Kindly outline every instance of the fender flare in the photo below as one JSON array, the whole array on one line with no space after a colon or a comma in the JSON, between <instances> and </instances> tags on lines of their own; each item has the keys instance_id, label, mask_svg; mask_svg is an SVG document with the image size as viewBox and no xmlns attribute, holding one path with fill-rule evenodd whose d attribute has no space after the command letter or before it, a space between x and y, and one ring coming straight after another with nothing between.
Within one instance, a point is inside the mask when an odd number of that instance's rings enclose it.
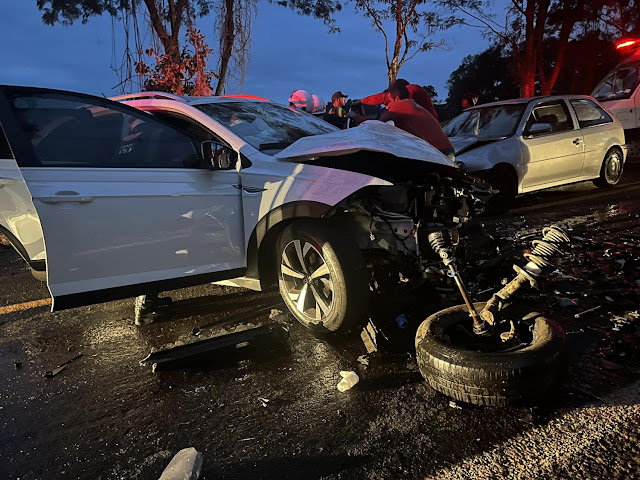
<instances>
[{"instance_id":1,"label":"fender flare","mask_svg":"<svg viewBox=\"0 0 640 480\"><path fill-rule=\"evenodd\" d=\"M267 288L275 278L275 257L267 253L269 249L275 249L275 244L282 228L293 221L304 218L321 218L334 207L320 202L303 200L287 203L279 206L270 211L262 218L258 222L251 233L247 246L247 263L246 278L259 279L262 290Z\"/></svg>"},{"instance_id":2,"label":"fender flare","mask_svg":"<svg viewBox=\"0 0 640 480\"><path fill-rule=\"evenodd\" d=\"M12 246L30 267L37 271L44 272L46 269L46 264L45 260L32 260L30 259L27 251L20 241L6 228L0 225L0 233L4 235L9 241Z\"/></svg>"}]
</instances>

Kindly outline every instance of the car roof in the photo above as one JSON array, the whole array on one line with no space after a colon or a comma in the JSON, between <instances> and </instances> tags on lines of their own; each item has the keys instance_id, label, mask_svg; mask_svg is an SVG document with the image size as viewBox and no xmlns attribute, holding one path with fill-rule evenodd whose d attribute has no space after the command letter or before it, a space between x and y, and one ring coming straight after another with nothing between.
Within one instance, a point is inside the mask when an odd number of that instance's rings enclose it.
<instances>
[{"instance_id":1,"label":"car roof","mask_svg":"<svg viewBox=\"0 0 640 480\"><path fill-rule=\"evenodd\" d=\"M171 93L163 92L152 92L140 92L110 97L110 100L118 101L122 102L126 101L141 100L173 100L184 104L195 105L206 103L251 102L270 102L270 100L265 98L251 95L234 95L212 96L200 97L202 96L179 96Z\"/></svg>"},{"instance_id":2,"label":"car roof","mask_svg":"<svg viewBox=\"0 0 640 480\"><path fill-rule=\"evenodd\" d=\"M593 98L587 95L556 95L552 96L540 96L525 98L519 98L500 101L488 103L477 105L466 110L479 109L489 107L499 106L506 105L512 105L527 104L534 101L551 101L561 99L568 99L583 98L587 99L594 100Z\"/></svg>"}]
</instances>

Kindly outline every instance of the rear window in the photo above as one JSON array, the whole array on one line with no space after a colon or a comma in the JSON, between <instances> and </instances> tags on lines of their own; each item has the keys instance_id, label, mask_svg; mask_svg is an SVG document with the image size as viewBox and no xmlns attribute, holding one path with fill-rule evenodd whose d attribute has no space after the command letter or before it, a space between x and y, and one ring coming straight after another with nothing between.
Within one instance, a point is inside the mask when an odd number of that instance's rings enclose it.
<instances>
[{"instance_id":1,"label":"rear window","mask_svg":"<svg viewBox=\"0 0 640 480\"><path fill-rule=\"evenodd\" d=\"M580 128L584 128L603 124L612 122L612 118L599 106L593 102L586 99L572 99L570 102L574 109L579 122Z\"/></svg>"},{"instance_id":2,"label":"rear window","mask_svg":"<svg viewBox=\"0 0 640 480\"><path fill-rule=\"evenodd\" d=\"M14 158L13 154L6 137L4 131L0 125L0 159L12 159Z\"/></svg>"}]
</instances>

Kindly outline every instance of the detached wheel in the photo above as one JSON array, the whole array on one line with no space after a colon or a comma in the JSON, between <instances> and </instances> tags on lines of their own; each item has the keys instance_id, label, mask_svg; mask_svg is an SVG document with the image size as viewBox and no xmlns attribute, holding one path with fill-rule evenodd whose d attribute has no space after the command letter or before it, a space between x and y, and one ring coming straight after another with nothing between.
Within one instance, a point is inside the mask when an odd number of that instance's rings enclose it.
<instances>
[{"instance_id":1,"label":"detached wheel","mask_svg":"<svg viewBox=\"0 0 640 480\"><path fill-rule=\"evenodd\" d=\"M479 351L459 346L460 330L464 330L468 337L471 323L465 304L443 310L427 318L419 327L416 336L416 357L421 374L433 389L456 400L477 405L498 406L513 404L529 403L540 399L559 383L564 372L565 361L564 350L564 332L558 324L538 314L528 316L530 337L525 340L525 331L522 344L502 351ZM478 312L484 307L484 303L475 303Z\"/></svg>"},{"instance_id":2,"label":"detached wheel","mask_svg":"<svg viewBox=\"0 0 640 480\"><path fill-rule=\"evenodd\" d=\"M615 186L621 179L623 172L623 155L621 151L616 148L613 148L608 151L602 164L599 178L593 181L596 186L606 188Z\"/></svg>"},{"instance_id":3,"label":"detached wheel","mask_svg":"<svg viewBox=\"0 0 640 480\"><path fill-rule=\"evenodd\" d=\"M355 243L335 229L328 221L299 221L285 227L277 243L278 277L280 294L290 311L301 324L319 334L333 332L361 326L366 318L369 295L368 277L366 267L359 248Z\"/></svg>"}]
</instances>

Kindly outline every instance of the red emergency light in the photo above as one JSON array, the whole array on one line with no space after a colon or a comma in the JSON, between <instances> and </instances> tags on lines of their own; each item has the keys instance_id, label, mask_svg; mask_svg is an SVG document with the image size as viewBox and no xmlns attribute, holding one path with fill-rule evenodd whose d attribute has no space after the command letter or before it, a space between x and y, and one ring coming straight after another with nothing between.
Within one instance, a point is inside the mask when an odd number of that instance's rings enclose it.
<instances>
[{"instance_id":1,"label":"red emergency light","mask_svg":"<svg viewBox=\"0 0 640 480\"><path fill-rule=\"evenodd\" d=\"M636 39L628 39L626 40L622 40L616 44L616 49L625 49L634 46L640 46L640 40Z\"/></svg>"}]
</instances>

